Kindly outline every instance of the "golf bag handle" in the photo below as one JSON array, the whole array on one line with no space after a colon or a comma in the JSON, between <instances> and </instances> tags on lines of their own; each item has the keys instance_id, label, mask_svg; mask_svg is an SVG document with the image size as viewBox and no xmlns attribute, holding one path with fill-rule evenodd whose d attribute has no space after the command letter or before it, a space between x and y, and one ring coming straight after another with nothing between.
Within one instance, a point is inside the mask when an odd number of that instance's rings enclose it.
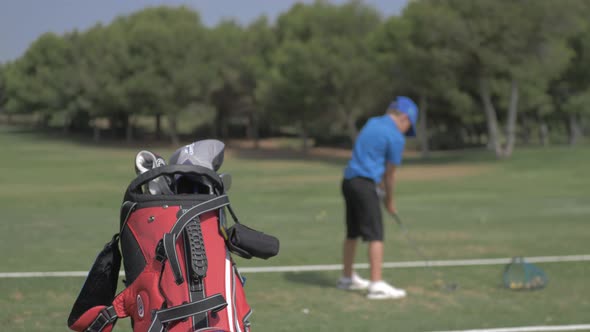
<instances>
[{"instance_id":1,"label":"golf bag handle","mask_svg":"<svg viewBox=\"0 0 590 332\"><path fill-rule=\"evenodd\" d=\"M223 193L223 184L219 175L210 169L202 166L194 165L167 165L155 168L154 168L143 173L136 177L130 184L128 188L128 192L134 194L141 194L141 187L151 181L161 176L170 176L178 174L187 175L203 175L210 179L215 186Z\"/></svg>"}]
</instances>

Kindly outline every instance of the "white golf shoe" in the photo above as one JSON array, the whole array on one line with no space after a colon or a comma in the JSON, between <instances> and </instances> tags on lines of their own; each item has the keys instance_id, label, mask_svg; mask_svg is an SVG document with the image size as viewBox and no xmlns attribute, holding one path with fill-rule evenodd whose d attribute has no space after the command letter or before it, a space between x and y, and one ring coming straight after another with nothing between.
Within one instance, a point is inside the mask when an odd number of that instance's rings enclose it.
<instances>
[{"instance_id":1,"label":"white golf shoe","mask_svg":"<svg viewBox=\"0 0 590 332\"><path fill-rule=\"evenodd\" d=\"M369 288L370 282L370 281L362 278L355 273L353 273L351 277L351 278L346 277L342 277L339 279L337 284L337 288L341 289L350 290L365 290Z\"/></svg>"},{"instance_id":2,"label":"white golf shoe","mask_svg":"<svg viewBox=\"0 0 590 332\"><path fill-rule=\"evenodd\" d=\"M402 289L395 288L384 281L376 281L378 282L373 282L369 284L367 298L370 299L400 299L406 297L406 291Z\"/></svg>"}]
</instances>

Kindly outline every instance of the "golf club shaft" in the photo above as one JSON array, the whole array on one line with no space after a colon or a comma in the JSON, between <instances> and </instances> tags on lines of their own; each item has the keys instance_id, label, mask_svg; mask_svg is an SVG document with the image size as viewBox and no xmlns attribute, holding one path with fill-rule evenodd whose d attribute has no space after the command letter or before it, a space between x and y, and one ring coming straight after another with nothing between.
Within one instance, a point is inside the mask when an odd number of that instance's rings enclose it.
<instances>
[{"instance_id":1,"label":"golf club shaft","mask_svg":"<svg viewBox=\"0 0 590 332\"><path fill-rule=\"evenodd\" d=\"M436 280L438 277L431 265L430 260L424 253L410 235L408 230L404 223L400 220L402 219L396 213L391 214L391 215L402 231L406 240L423 261L424 261L425 265ZM453 291L458 286L454 283L448 283L443 280L444 285L444 289Z\"/></svg>"},{"instance_id":2,"label":"golf club shaft","mask_svg":"<svg viewBox=\"0 0 590 332\"><path fill-rule=\"evenodd\" d=\"M423 252L419 247L417 244L410 235L408 230L407 228L396 213L392 214L392 215L395 221L401 229L406 239L411 245L413 249L420 257L425 263L426 265L430 267L430 260Z\"/></svg>"}]
</instances>

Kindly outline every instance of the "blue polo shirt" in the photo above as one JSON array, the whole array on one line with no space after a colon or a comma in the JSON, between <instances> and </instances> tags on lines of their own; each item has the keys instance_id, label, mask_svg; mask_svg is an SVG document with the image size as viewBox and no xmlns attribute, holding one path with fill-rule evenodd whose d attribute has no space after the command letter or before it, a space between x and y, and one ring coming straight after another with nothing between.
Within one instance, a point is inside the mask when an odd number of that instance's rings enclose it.
<instances>
[{"instance_id":1,"label":"blue polo shirt","mask_svg":"<svg viewBox=\"0 0 590 332\"><path fill-rule=\"evenodd\" d=\"M386 168L386 163L391 163L395 165L401 165L403 152L405 145L405 136L400 132L392 118L387 114L382 116L370 118L360 132L354 145L352 157L348 164L344 172L344 178L349 179L355 177L362 177L369 178L377 183L381 182L383 176Z\"/></svg>"}]
</instances>

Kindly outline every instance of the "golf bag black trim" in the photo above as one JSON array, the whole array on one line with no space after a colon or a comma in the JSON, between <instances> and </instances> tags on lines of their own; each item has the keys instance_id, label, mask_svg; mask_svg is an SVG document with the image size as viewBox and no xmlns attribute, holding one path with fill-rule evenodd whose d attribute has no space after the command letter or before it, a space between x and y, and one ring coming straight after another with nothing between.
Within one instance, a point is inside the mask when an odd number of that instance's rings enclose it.
<instances>
[{"instance_id":1,"label":"golf bag black trim","mask_svg":"<svg viewBox=\"0 0 590 332\"><path fill-rule=\"evenodd\" d=\"M131 316L134 331L148 332L200 330L214 327L218 331L249 331L251 310L246 300L243 285L244 280L239 274L229 253L238 248L249 255L267 258L278 252L279 244L275 238L240 225L235 214L231 208L221 180L215 173L206 168L188 165L169 165L149 170L134 179L127 189L120 213L120 232L106 245L96 259L68 318L68 326L75 331L110 332L119 318ZM142 192L142 186L160 176L174 176L178 174L197 175L197 179L205 179L214 191L212 195L198 194L157 195ZM118 246L120 240L124 261L126 278L124 291L115 295L121 260L121 253ZM229 234L235 234L236 226L241 230L232 243L228 238L228 231L225 227L225 206L229 210L235 223ZM270 252L265 249L258 253L254 243L248 243L247 238L269 240L274 246Z\"/></svg>"}]
</instances>

